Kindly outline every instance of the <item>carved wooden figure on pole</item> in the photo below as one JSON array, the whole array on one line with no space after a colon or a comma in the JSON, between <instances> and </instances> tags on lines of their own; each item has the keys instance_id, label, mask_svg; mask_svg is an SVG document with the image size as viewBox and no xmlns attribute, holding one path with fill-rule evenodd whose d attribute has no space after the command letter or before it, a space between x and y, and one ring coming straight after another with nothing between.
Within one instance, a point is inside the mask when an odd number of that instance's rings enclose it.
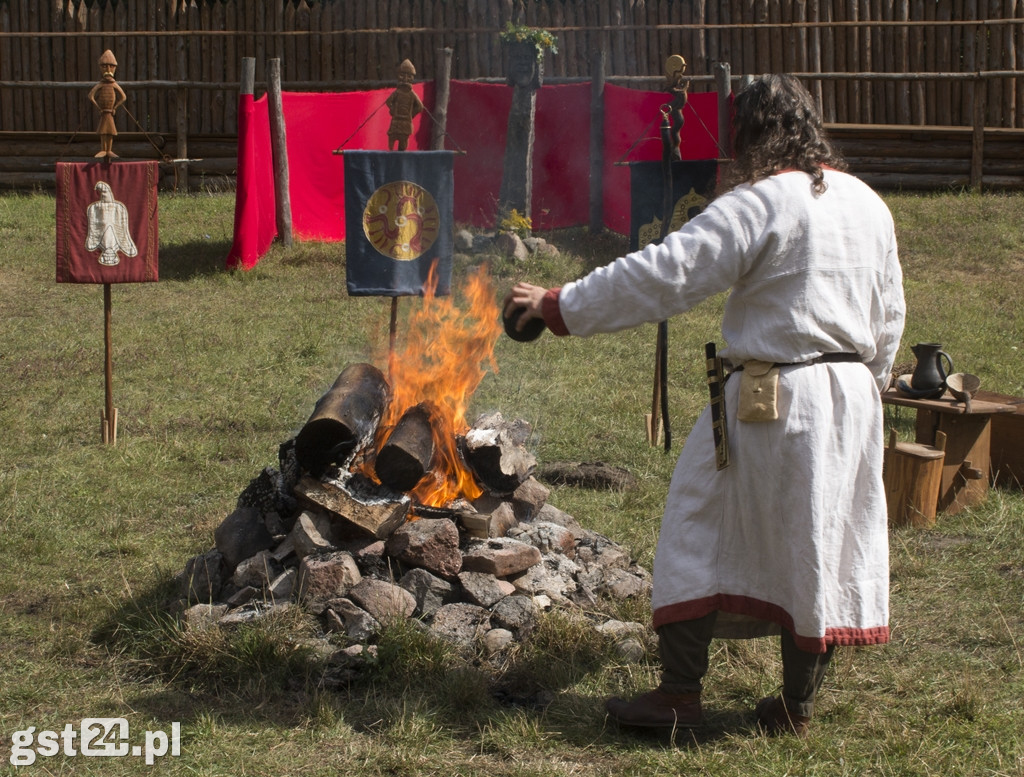
<instances>
[{"instance_id":1,"label":"carved wooden figure on pole","mask_svg":"<svg viewBox=\"0 0 1024 777\"><path fill-rule=\"evenodd\" d=\"M117 134L114 118L116 111L126 100L126 94L113 78L118 63L111 50L105 50L99 59L99 66L102 74L101 79L89 92L89 99L100 112L100 119L97 131L100 137L101 150L94 156L110 158L119 156L112 151L113 139Z\"/></svg>"},{"instance_id":2,"label":"carved wooden figure on pole","mask_svg":"<svg viewBox=\"0 0 1024 777\"><path fill-rule=\"evenodd\" d=\"M388 132L388 149L403 151L407 149L408 141L413 129L412 124L414 117L423 111L424 107L419 97L412 89L412 82L416 73L415 66L407 59L400 64L398 71L399 85L387 99L386 104L392 117Z\"/></svg>"}]
</instances>

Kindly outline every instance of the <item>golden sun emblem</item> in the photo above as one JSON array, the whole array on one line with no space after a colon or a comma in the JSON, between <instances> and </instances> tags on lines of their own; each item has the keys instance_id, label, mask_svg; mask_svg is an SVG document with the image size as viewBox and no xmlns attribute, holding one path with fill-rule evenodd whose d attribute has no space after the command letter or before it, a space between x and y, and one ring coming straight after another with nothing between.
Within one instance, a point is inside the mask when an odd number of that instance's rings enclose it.
<instances>
[{"instance_id":1,"label":"golden sun emblem","mask_svg":"<svg viewBox=\"0 0 1024 777\"><path fill-rule=\"evenodd\" d=\"M697 193L691 186L690 191L678 200L673 208L669 230L673 231L679 229L706 206L709 199ZM655 216L646 224L641 224L638 229L638 235L639 245L642 246L659 241L661 236L662 220Z\"/></svg>"},{"instance_id":2,"label":"golden sun emblem","mask_svg":"<svg viewBox=\"0 0 1024 777\"><path fill-rule=\"evenodd\" d=\"M400 261L412 261L424 254L436 241L440 228L440 214L435 200L427 190L416 184L408 181L397 181L386 184L375 191L368 200L363 215L363 229L367 239L381 254Z\"/></svg>"}]
</instances>

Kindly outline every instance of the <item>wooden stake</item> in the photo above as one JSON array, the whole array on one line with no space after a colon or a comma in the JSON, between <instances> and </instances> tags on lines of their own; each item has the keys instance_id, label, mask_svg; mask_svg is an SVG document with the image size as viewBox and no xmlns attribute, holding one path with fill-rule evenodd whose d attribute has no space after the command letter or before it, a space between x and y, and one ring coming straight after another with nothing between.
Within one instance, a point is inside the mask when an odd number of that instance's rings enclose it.
<instances>
[{"instance_id":1,"label":"wooden stake","mask_svg":"<svg viewBox=\"0 0 1024 777\"><path fill-rule=\"evenodd\" d=\"M105 352L105 409L101 417L102 421L101 436L104 444L115 444L117 431L117 412L113 405L112 375L111 316L112 305L111 300L111 283L104 283L104 330Z\"/></svg>"},{"instance_id":2,"label":"wooden stake","mask_svg":"<svg viewBox=\"0 0 1024 777\"><path fill-rule=\"evenodd\" d=\"M389 331L389 356L388 360L389 368L389 373L388 378L391 382L393 378L392 361L395 355L395 347L397 338L398 296L391 297L391 305Z\"/></svg>"}]
</instances>

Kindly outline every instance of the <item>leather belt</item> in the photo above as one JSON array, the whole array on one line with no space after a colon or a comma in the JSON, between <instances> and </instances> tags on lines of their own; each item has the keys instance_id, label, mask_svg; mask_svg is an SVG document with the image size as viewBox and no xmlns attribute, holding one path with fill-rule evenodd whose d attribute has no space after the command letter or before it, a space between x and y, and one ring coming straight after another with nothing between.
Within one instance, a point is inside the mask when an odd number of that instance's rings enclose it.
<instances>
[{"instance_id":1,"label":"leather belt","mask_svg":"<svg viewBox=\"0 0 1024 777\"><path fill-rule=\"evenodd\" d=\"M840 352L834 353L827 353L815 358L801 362L775 363L775 367L802 366L823 363L852 362L863 363L862 357L858 353ZM730 372L743 371L743 365L742 364L730 368Z\"/></svg>"}]
</instances>

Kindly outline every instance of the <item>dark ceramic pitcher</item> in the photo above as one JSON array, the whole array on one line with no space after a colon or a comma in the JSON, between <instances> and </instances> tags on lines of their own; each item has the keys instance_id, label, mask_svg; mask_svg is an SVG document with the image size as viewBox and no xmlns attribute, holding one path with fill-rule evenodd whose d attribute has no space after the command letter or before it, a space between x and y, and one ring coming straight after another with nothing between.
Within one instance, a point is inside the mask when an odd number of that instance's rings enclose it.
<instances>
[{"instance_id":1,"label":"dark ceramic pitcher","mask_svg":"<svg viewBox=\"0 0 1024 777\"><path fill-rule=\"evenodd\" d=\"M945 387L945 382L947 375L953 372L953 364L950 356L942 350L941 343L918 343L910 348L918 361L911 378L911 387L916 391L925 392L934 391L936 396L941 394ZM946 363L944 370L943 359Z\"/></svg>"}]
</instances>

